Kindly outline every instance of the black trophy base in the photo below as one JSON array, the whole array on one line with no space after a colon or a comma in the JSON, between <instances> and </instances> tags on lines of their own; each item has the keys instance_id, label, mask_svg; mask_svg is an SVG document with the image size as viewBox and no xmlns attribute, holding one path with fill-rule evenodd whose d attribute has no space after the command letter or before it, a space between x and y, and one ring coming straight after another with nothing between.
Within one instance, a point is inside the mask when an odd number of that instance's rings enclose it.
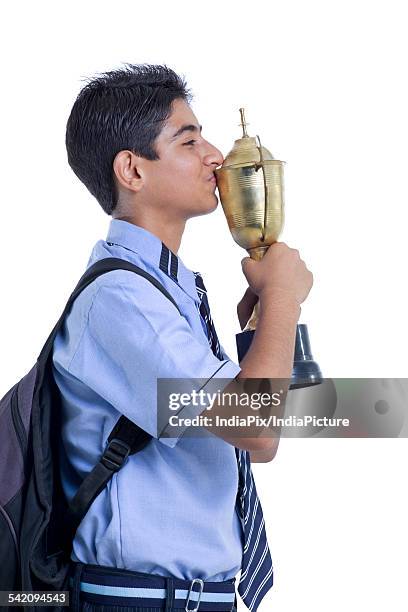
<instances>
[{"instance_id":1,"label":"black trophy base","mask_svg":"<svg viewBox=\"0 0 408 612\"><path fill-rule=\"evenodd\" d=\"M293 370L289 389L297 389L319 384L321 383L323 379L319 366L313 359L310 344L309 336L306 324L297 324ZM236 340L239 364L246 354L251 344L255 331L250 330L236 334Z\"/></svg>"}]
</instances>

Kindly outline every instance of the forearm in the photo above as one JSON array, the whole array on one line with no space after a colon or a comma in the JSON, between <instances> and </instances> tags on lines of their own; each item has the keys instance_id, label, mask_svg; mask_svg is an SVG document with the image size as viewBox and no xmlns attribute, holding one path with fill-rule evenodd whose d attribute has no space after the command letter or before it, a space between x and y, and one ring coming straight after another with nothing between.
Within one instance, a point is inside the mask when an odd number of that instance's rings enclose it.
<instances>
[{"instance_id":1,"label":"forearm","mask_svg":"<svg viewBox=\"0 0 408 612\"><path fill-rule=\"evenodd\" d=\"M225 388L224 393L241 393L244 389L243 384L246 379L279 379L271 382L272 392L284 390L282 396L284 402L292 371L296 328L300 312L300 307L290 295L284 292L278 294L274 291L274 295L263 296L260 300L260 310L257 328L252 344L241 364L241 373ZM256 437L243 436L240 427L226 429L211 427L212 432L237 447L254 452L254 460L258 462L270 461L275 453L279 442L278 438L272 436L272 431L256 430ZM227 417L234 415L248 417L248 410L238 406L224 406L216 404L212 406L211 415L214 419L217 415L221 417ZM259 391L254 385L254 392ZM255 452L261 454L255 456ZM283 406L278 409L282 410Z\"/></svg>"},{"instance_id":2,"label":"forearm","mask_svg":"<svg viewBox=\"0 0 408 612\"><path fill-rule=\"evenodd\" d=\"M261 295L259 302L259 317L255 334L250 348L241 363L241 371L238 378L276 378L289 380L292 372L295 342L296 327L300 314L300 307L290 294L283 292L277 293L276 291L272 294Z\"/></svg>"}]
</instances>

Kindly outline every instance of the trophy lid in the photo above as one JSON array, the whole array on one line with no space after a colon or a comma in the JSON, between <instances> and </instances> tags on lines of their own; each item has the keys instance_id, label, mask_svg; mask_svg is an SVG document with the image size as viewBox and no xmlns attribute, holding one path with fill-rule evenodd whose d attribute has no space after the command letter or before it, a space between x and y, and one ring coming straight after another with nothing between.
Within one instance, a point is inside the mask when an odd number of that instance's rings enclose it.
<instances>
[{"instance_id":1,"label":"trophy lid","mask_svg":"<svg viewBox=\"0 0 408 612\"><path fill-rule=\"evenodd\" d=\"M262 162L264 160L274 160L274 158L270 151L260 144L259 136L253 137L248 136L244 108L240 108L239 110L241 117L241 123L243 134L242 138L235 140L233 147L224 160L222 167L223 168L234 166L240 166Z\"/></svg>"}]
</instances>

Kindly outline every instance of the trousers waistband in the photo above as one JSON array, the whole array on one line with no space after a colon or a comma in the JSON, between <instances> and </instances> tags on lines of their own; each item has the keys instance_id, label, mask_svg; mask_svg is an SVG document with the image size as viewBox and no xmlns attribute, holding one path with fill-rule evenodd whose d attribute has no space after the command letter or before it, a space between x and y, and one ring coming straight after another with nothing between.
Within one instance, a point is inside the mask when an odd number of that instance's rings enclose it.
<instances>
[{"instance_id":1,"label":"trousers waistband","mask_svg":"<svg viewBox=\"0 0 408 612\"><path fill-rule=\"evenodd\" d=\"M71 583L80 595L81 600L96 603L127 606L152 607L162 610L177 610L189 612L230 612L234 611L235 593L235 578L222 582L210 582L199 579L184 580L139 572L101 566L73 563Z\"/></svg>"}]
</instances>

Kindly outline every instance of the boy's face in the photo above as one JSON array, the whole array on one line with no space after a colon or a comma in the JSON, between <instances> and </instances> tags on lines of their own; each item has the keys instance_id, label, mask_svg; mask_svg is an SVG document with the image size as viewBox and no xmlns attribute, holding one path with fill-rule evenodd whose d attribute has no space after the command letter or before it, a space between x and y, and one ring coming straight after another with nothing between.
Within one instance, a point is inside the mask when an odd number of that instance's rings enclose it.
<instances>
[{"instance_id":1,"label":"boy's face","mask_svg":"<svg viewBox=\"0 0 408 612\"><path fill-rule=\"evenodd\" d=\"M183 100L178 99L173 102L171 114L154 144L159 160L143 160L143 194L147 200L152 203L163 212L164 218L169 211L173 215L186 219L211 212L217 207L218 201L215 193L216 185L214 170L224 161L221 152L202 137L200 125L189 105Z\"/></svg>"}]
</instances>

